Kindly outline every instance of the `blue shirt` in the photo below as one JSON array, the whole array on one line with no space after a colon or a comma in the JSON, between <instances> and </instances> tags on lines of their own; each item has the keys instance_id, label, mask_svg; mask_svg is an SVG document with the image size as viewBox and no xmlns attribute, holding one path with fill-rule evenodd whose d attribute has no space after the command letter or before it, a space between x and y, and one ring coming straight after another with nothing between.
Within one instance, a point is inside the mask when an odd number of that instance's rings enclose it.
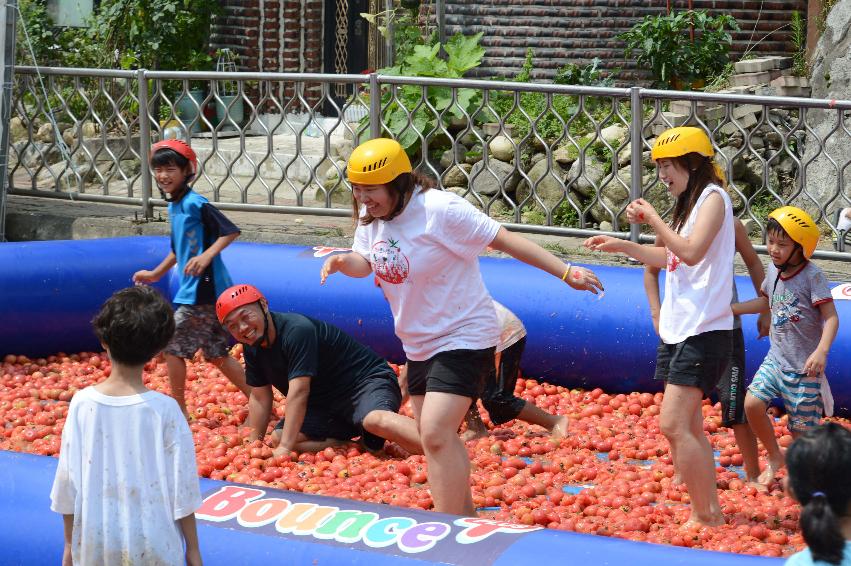
<instances>
[{"instance_id":1,"label":"blue shirt","mask_svg":"<svg viewBox=\"0 0 851 566\"><path fill-rule=\"evenodd\" d=\"M192 276L184 273L184 268L190 259L201 254L221 236L239 233L239 229L203 197L189 188L179 200L168 204L168 210L171 227L171 244L177 260L177 276L180 283L173 303L190 305L205 304L214 304L219 294L232 285L230 276L218 253L201 276Z\"/></svg>"},{"instance_id":2,"label":"blue shirt","mask_svg":"<svg viewBox=\"0 0 851 566\"><path fill-rule=\"evenodd\" d=\"M828 566L828 563L822 561L814 562L809 548L805 548L805 549L789 557L784 566ZM840 566L851 566L851 541L846 541L842 561Z\"/></svg>"}]
</instances>

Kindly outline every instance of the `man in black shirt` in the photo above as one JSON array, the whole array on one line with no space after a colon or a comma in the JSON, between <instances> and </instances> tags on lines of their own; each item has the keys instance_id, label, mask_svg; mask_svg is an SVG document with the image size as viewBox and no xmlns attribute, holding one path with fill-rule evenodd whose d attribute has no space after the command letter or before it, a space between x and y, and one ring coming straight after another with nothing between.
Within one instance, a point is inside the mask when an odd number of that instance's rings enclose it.
<instances>
[{"instance_id":1,"label":"man in black shirt","mask_svg":"<svg viewBox=\"0 0 851 566\"><path fill-rule=\"evenodd\" d=\"M264 437L271 413L273 400L272 386L287 398L286 417L277 426L272 441L279 440L275 455L298 451L312 451L340 440L348 440L360 436L364 445L371 450L381 450L385 439L395 442L411 453L423 453L414 420L398 414L402 398L396 375L386 361L333 325L298 314L269 312L267 300L251 285L236 285L223 292L216 304L216 312L219 320L235 339L243 343L246 378L251 390L247 423L251 430L250 440Z\"/></svg>"}]
</instances>

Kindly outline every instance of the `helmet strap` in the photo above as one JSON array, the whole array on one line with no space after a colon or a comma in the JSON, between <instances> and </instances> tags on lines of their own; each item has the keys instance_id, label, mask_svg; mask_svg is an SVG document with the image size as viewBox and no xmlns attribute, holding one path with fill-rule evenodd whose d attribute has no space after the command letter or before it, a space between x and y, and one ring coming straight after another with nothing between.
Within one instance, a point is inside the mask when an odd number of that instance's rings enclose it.
<instances>
[{"instance_id":1,"label":"helmet strap","mask_svg":"<svg viewBox=\"0 0 851 566\"><path fill-rule=\"evenodd\" d=\"M772 305L772 300L778 284L782 275L787 269L794 268L806 262L806 258L804 258L800 261L792 264L792 259L796 254L797 250L803 252L802 246L796 242L795 247L793 251L784 263L779 265L775 263L774 265L777 270L777 276L776 276L772 291L772 297L769 298L770 309Z\"/></svg>"},{"instance_id":2,"label":"helmet strap","mask_svg":"<svg viewBox=\"0 0 851 566\"><path fill-rule=\"evenodd\" d=\"M263 317L264 323L264 327L262 335L252 344L252 347L265 347L270 347L269 332L269 313L267 309L263 305L262 301L258 301Z\"/></svg>"},{"instance_id":3,"label":"helmet strap","mask_svg":"<svg viewBox=\"0 0 851 566\"><path fill-rule=\"evenodd\" d=\"M178 192L170 195L166 193L158 186L158 188L163 199L167 202L177 202L181 200L185 194L189 191L188 180L189 178L186 180L178 191Z\"/></svg>"}]
</instances>

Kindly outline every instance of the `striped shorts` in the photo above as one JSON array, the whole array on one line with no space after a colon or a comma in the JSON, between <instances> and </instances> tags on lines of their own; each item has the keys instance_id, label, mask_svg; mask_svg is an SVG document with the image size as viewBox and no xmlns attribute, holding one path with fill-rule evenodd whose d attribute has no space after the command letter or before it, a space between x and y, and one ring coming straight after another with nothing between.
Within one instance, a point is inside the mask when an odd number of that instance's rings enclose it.
<instances>
[{"instance_id":1,"label":"striped shorts","mask_svg":"<svg viewBox=\"0 0 851 566\"><path fill-rule=\"evenodd\" d=\"M805 374L783 371L775 361L766 358L758 370L748 389L749 393L758 399L769 404L774 398L782 398L789 420L789 430L797 432L803 432L818 425L823 415L824 407L820 390L821 376L810 377Z\"/></svg>"}]
</instances>

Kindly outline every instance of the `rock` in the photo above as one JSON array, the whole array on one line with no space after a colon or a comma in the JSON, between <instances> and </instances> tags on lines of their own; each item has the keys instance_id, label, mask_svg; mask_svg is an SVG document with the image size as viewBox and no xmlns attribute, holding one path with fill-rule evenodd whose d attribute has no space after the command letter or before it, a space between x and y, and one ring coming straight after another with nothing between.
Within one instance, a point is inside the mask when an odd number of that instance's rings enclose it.
<instances>
[{"instance_id":1,"label":"rock","mask_svg":"<svg viewBox=\"0 0 851 566\"><path fill-rule=\"evenodd\" d=\"M87 121L82 124L81 130L84 138L90 138L98 136L98 131L97 127L95 123L90 121Z\"/></svg>"},{"instance_id":2,"label":"rock","mask_svg":"<svg viewBox=\"0 0 851 566\"><path fill-rule=\"evenodd\" d=\"M10 139L12 143L23 141L28 139L28 131L21 118L16 116L10 119L9 127Z\"/></svg>"},{"instance_id":3,"label":"rock","mask_svg":"<svg viewBox=\"0 0 851 566\"><path fill-rule=\"evenodd\" d=\"M469 150L465 152L465 162L472 165L482 160L483 154L483 149L481 144L477 144L472 146Z\"/></svg>"},{"instance_id":4,"label":"rock","mask_svg":"<svg viewBox=\"0 0 851 566\"><path fill-rule=\"evenodd\" d=\"M625 217L620 210L628 204L630 197L628 188L616 179L614 179L600 192L600 198L591 205L590 212L592 217L598 222L609 221L615 226L614 218L618 217L618 224L626 222ZM628 179L623 180L628 183Z\"/></svg>"},{"instance_id":5,"label":"rock","mask_svg":"<svg viewBox=\"0 0 851 566\"><path fill-rule=\"evenodd\" d=\"M439 162L441 167L445 170L450 168L454 164L461 164L465 163L465 159L466 148L462 145L458 144L453 146L453 148L447 150L442 153Z\"/></svg>"},{"instance_id":6,"label":"rock","mask_svg":"<svg viewBox=\"0 0 851 566\"><path fill-rule=\"evenodd\" d=\"M341 171L344 178L346 175L346 171L347 163L341 160L334 160L325 172L325 180L338 180L341 176Z\"/></svg>"},{"instance_id":7,"label":"rock","mask_svg":"<svg viewBox=\"0 0 851 566\"><path fill-rule=\"evenodd\" d=\"M326 190L330 197L331 203L345 205L350 205L352 201L352 194L344 182L339 179L329 179L324 182L322 187L316 187L314 198L317 202L325 202L326 196Z\"/></svg>"},{"instance_id":8,"label":"rock","mask_svg":"<svg viewBox=\"0 0 851 566\"><path fill-rule=\"evenodd\" d=\"M515 156L515 145L507 136L496 136L487 144L491 155L500 161L509 162L513 160Z\"/></svg>"},{"instance_id":9,"label":"rock","mask_svg":"<svg viewBox=\"0 0 851 566\"><path fill-rule=\"evenodd\" d=\"M64 163L58 163L51 166L45 166L39 173L37 177L37 183L41 186L60 186L64 190L79 190L81 180L84 184L90 182L95 178L97 170L89 163L78 164L71 167Z\"/></svg>"},{"instance_id":10,"label":"rock","mask_svg":"<svg viewBox=\"0 0 851 566\"><path fill-rule=\"evenodd\" d=\"M590 154L586 154L584 161L580 160L575 161L571 166L568 172L567 180L569 187L583 196L588 197L595 195L597 187L599 187L605 174L605 169L603 164Z\"/></svg>"},{"instance_id":11,"label":"rock","mask_svg":"<svg viewBox=\"0 0 851 566\"><path fill-rule=\"evenodd\" d=\"M608 232L613 231L613 226L610 222L603 220L605 221L600 222L599 225L599 230L604 232Z\"/></svg>"},{"instance_id":12,"label":"rock","mask_svg":"<svg viewBox=\"0 0 851 566\"><path fill-rule=\"evenodd\" d=\"M625 140L628 134L628 130L626 126L619 124L614 124L601 130L600 134L603 140L607 141L612 146L616 147Z\"/></svg>"},{"instance_id":13,"label":"rock","mask_svg":"<svg viewBox=\"0 0 851 566\"><path fill-rule=\"evenodd\" d=\"M574 149L571 153L571 146L559 146L553 153L553 160L563 167L568 169L575 162L578 156L578 150Z\"/></svg>"},{"instance_id":14,"label":"rock","mask_svg":"<svg viewBox=\"0 0 851 566\"><path fill-rule=\"evenodd\" d=\"M797 170L798 166L796 162L792 158L787 155L783 155L779 160L773 163L774 169L777 173L782 174L793 176Z\"/></svg>"},{"instance_id":15,"label":"rock","mask_svg":"<svg viewBox=\"0 0 851 566\"><path fill-rule=\"evenodd\" d=\"M732 179L737 180L750 179L747 162L742 155L734 148L728 146L726 147L721 147L716 157L717 162L726 173L729 174L729 169L728 164L732 161Z\"/></svg>"},{"instance_id":16,"label":"rock","mask_svg":"<svg viewBox=\"0 0 851 566\"><path fill-rule=\"evenodd\" d=\"M546 159L546 154L542 153L534 153L530 159L529 162L529 169L531 169L534 165L542 160Z\"/></svg>"},{"instance_id":17,"label":"rock","mask_svg":"<svg viewBox=\"0 0 851 566\"><path fill-rule=\"evenodd\" d=\"M519 178L516 167L510 164L496 159L491 158L487 160L487 169L484 160L476 162L472 167L470 174L470 179L473 191L481 195L491 196L501 191L508 193L512 192L516 189Z\"/></svg>"},{"instance_id":18,"label":"rock","mask_svg":"<svg viewBox=\"0 0 851 566\"><path fill-rule=\"evenodd\" d=\"M531 168L527 174L531 183L523 179L517 187L516 201L523 202L532 192L531 187L533 187L538 198L548 209L552 209L565 199L566 189L564 181L565 171L556 161L549 167L546 159L542 159ZM528 203L539 207L538 201L533 197Z\"/></svg>"},{"instance_id":19,"label":"rock","mask_svg":"<svg viewBox=\"0 0 851 566\"><path fill-rule=\"evenodd\" d=\"M465 190L468 185L469 180L468 176L472 168L469 164L464 163L460 165L453 165L444 172L441 177L441 182L444 187L459 187Z\"/></svg>"},{"instance_id":20,"label":"rock","mask_svg":"<svg viewBox=\"0 0 851 566\"><path fill-rule=\"evenodd\" d=\"M141 163L139 159L130 159L126 160L119 161L119 166L122 172L128 177L133 177L141 172Z\"/></svg>"},{"instance_id":21,"label":"rock","mask_svg":"<svg viewBox=\"0 0 851 566\"><path fill-rule=\"evenodd\" d=\"M751 135L750 140L749 139L750 144L753 149L758 150L765 148L765 143L762 137L754 135Z\"/></svg>"},{"instance_id":22,"label":"rock","mask_svg":"<svg viewBox=\"0 0 851 566\"><path fill-rule=\"evenodd\" d=\"M54 133L53 125L50 123L45 123L39 127L35 135L35 140L44 142L48 143L53 142L55 138Z\"/></svg>"},{"instance_id":23,"label":"rock","mask_svg":"<svg viewBox=\"0 0 851 566\"><path fill-rule=\"evenodd\" d=\"M645 192L644 198L653 205L657 211L664 211L673 205L675 201L665 186L665 185L660 182L656 182L648 188Z\"/></svg>"},{"instance_id":24,"label":"rock","mask_svg":"<svg viewBox=\"0 0 851 566\"><path fill-rule=\"evenodd\" d=\"M347 162L353 150L353 140L343 139L331 144L330 157L337 157L341 160Z\"/></svg>"},{"instance_id":25,"label":"rock","mask_svg":"<svg viewBox=\"0 0 851 566\"><path fill-rule=\"evenodd\" d=\"M477 128L475 128L468 131L458 138L458 142L469 148L473 146L482 142L485 136L481 130Z\"/></svg>"},{"instance_id":26,"label":"rock","mask_svg":"<svg viewBox=\"0 0 851 566\"><path fill-rule=\"evenodd\" d=\"M72 147L75 143L75 137L74 133L75 133L73 128L69 128L63 131L62 137L64 141L67 146Z\"/></svg>"},{"instance_id":27,"label":"rock","mask_svg":"<svg viewBox=\"0 0 851 566\"><path fill-rule=\"evenodd\" d=\"M835 100L851 100L851 36L848 32L851 27L851 0L838 0L830 11L824 22L824 31L811 57L811 81L813 98ZM828 109L822 110L810 109L807 114L807 122L822 144L808 134L802 162L807 163L805 191L817 201L826 205L828 216L843 202L836 183L837 170L830 158L839 165L841 171L851 154L851 138L846 135L829 135L836 126L837 111ZM809 197L803 194L791 204L803 207L812 213L816 208ZM820 154L820 145L824 146Z\"/></svg>"}]
</instances>

